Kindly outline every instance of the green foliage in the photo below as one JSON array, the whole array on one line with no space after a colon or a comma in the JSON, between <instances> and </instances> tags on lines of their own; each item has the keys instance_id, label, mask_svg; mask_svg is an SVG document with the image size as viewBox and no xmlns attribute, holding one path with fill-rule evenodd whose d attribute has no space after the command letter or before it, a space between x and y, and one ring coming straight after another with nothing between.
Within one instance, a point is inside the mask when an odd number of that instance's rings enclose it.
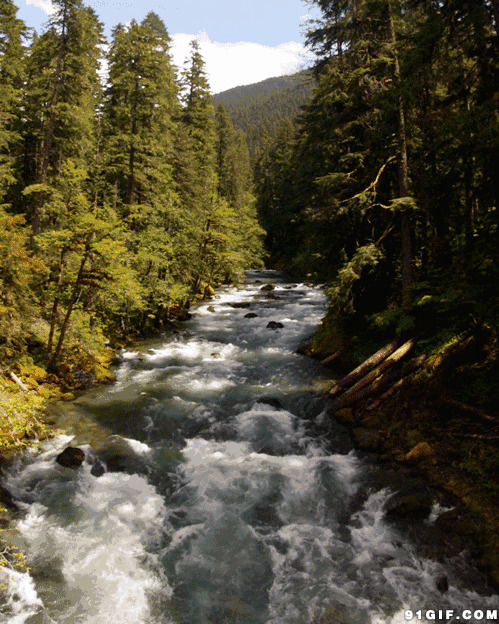
<instances>
[{"instance_id":1,"label":"green foliage","mask_svg":"<svg viewBox=\"0 0 499 624\"><path fill-rule=\"evenodd\" d=\"M169 34L162 20L154 13L115 28L107 57L109 70L104 89L98 74L102 53L102 27L94 12L79 0L55 0L56 11L44 33L34 38L25 54L25 25L16 18L17 8L8 0L0 6L0 199L6 206L0 209L0 361L7 361L29 349L53 371L65 370L75 350L97 354L109 336L114 340L153 329L160 332L165 322L207 284L240 279L244 267L261 265L263 230L257 225L246 141L222 111L215 122L213 104L199 47L194 42L188 66L179 78L171 62ZM80 368L92 364L83 358ZM20 213L25 213L29 228Z\"/></svg>"},{"instance_id":2,"label":"green foliage","mask_svg":"<svg viewBox=\"0 0 499 624\"><path fill-rule=\"evenodd\" d=\"M373 315L370 320L373 327L380 331L389 335L392 334L399 335L404 334L415 328L415 318L409 314L401 307L390 307L383 310L383 311Z\"/></svg>"},{"instance_id":3,"label":"green foliage","mask_svg":"<svg viewBox=\"0 0 499 624\"><path fill-rule=\"evenodd\" d=\"M245 135L251 161L253 165L264 149L267 142L273 140L279 132L283 118L294 120L298 117L302 106L310 100L314 84L314 77L310 71L306 70L296 74L268 79L258 83L234 88L214 96L215 106L223 105L234 126Z\"/></svg>"},{"instance_id":4,"label":"green foliage","mask_svg":"<svg viewBox=\"0 0 499 624\"><path fill-rule=\"evenodd\" d=\"M21 215L13 216L6 214L4 210L0 207L0 359L8 357L16 350L22 350L29 333L31 315L35 313L37 300L33 287L36 278L45 275L45 267L41 259L37 257L31 257L27 249L29 232L25 227L24 219Z\"/></svg>"},{"instance_id":5,"label":"green foliage","mask_svg":"<svg viewBox=\"0 0 499 624\"><path fill-rule=\"evenodd\" d=\"M350 261L346 262L343 267L339 270L337 279L333 285L326 290L330 308L343 316L355 313L355 308L353 294L354 285L360 280L365 272L373 268L378 264L382 257L382 251L372 244L358 248Z\"/></svg>"}]
</instances>

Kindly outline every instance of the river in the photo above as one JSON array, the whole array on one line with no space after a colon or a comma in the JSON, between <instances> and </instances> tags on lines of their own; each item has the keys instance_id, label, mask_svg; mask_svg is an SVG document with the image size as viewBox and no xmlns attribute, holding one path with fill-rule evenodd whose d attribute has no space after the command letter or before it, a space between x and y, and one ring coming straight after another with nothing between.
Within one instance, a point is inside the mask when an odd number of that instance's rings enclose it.
<instances>
[{"instance_id":1,"label":"river","mask_svg":"<svg viewBox=\"0 0 499 624\"><path fill-rule=\"evenodd\" d=\"M408 621L485 622L488 609L498 608L486 586L468 579L480 577L464 554L432 557L431 535L439 515L446 512L446 502L435 495L432 515L419 523L387 520L385 506L395 487L370 458L353 451L348 432L325 415L321 392L324 373L319 363L295 353L300 344L311 335L325 312L325 299L320 288L288 282L283 274L268 272L248 272L244 287L220 289L213 300L195 309L182 334L150 342L124 355L114 385L91 390L70 404L58 404L53 415L68 434L47 442L41 455L21 457L8 467L3 481L23 510L17 528L31 571L11 573L0 612L0 621L16 624L401 624ZM69 442L85 450L86 462L77 470L59 466L54 459ZM430 544L418 542L418 534L430 535Z\"/></svg>"}]
</instances>

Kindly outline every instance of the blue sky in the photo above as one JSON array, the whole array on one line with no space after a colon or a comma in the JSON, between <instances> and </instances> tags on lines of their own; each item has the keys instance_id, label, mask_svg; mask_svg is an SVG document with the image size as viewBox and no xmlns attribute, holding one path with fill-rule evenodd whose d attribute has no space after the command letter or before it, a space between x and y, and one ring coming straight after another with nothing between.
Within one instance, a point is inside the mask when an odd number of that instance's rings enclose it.
<instances>
[{"instance_id":1,"label":"blue sky","mask_svg":"<svg viewBox=\"0 0 499 624\"><path fill-rule=\"evenodd\" d=\"M125 23L134 18L139 21L150 11L155 11L163 19L173 40L173 57L175 65L182 66L188 52L189 42L194 38L198 39L209 76L212 92L216 93L235 86L252 83L270 77L292 73L310 63L312 56L304 45L304 31L310 7L305 0L186 0L160 1L142 0L85 0L86 4L92 6L103 23L107 34L118 23ZM18 15L25 23L41 32L51 12L51 0L15 0L19 10Z\"/></svg>"}]
</instances>

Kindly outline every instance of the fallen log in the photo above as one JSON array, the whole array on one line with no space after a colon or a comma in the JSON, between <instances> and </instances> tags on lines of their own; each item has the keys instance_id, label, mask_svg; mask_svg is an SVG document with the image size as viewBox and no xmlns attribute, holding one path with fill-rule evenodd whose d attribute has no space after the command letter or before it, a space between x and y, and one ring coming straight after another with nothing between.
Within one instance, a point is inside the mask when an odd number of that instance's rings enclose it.
<instances>
[{"instance_id":1,"label":"fallen log","mask_svg":"<svg viewBox=\"0 0 499 624\"><path fill-rule=\"evenodd\" d=\"M26 393L29 393L29 390L25 384L12 372L10 372L10 376L13 381L18 385L18 387Z\"/></svg>"},{"instance_id":2,"label":"fallen log","mask_svg":"<svg viewBox=\"0 0 499 624\"><path fill-rule=\"evenodd\" d=\"M412 339L405 343L382 360L381 363L365 375L358 381L344 392L340 396L346 396L352 393L357 393L362 388L369 385L386 370L393 367L403 359L415 345L415 341ZM334 393L339 395L339 392Z\"/></svg>"},{"instance_id":3,"label":"fallen log","mask_svg":"<svg viewBox=\"0 0 499 624\"><path fill-rule=\"evenodd\" d=\"M398 381L387 389L381 396L370 404L368 408L369 410L373 410L384 400L390 397L408 381L411 375L411 373L418 369L427 359L427 355L424 354L417 357L404 364L401 370L401 375Z\"/></svg>"},{"instance_id":4,"label":"fallen log","mask_svg":"<svg viewBox=\"0 0 499 624\"><path fill-rule=\"evenodd\" d=\"M499 420L497 418L488 414L483 410L479 408L473 407L453 399L447 398L442 398L440 402L440 406L451 408L477 418L490 422L496 422Z\"/></svg>"},{"instance_id":5,"label":"fallen log","mask_svg":"<svg viewBox=\"0 0 499 624\"><path fill-rule=\"evenodd\" d=\"M339 350L322 360L321 363L323 365L327 365L331 363L340 357L344 352L343 350Z\"/></svg>"},{"instance_id":6,"label":"fallen log","mask_svg":"<svg viewBox=\"0 0 499 624\"><path fill-rule=\"evenodd\" d=\"M403 351L401 346L398 354L394 353L391 365L385 365L381 373L373 377L374 370L369 376L369 382L361 385L360 382L338 397L329 404L327 411L330 413L346 407L350 407L364 399L373 395L377 395L381 392L387 392L392 386L396 386L418 368L419 368L426 358L424 355L414 358L401 367L394 368L403 356L409 350L409 346L405 346Z\"/></svg>"},{"instance_id":7,"label":"fallen log","mask_svg":"<svg viewBox=\"0 0 499 624\"><path fill-rule=\"evenodd\" d=\"M362 388L355 392L351 392L345 393L335 399L328 405L327 410L329 413L333 413L338 410L347 407L351 407L367 397L385 390L388 386L397 380L398 376L394 370L389 370L384 373L372 381L369 385Z\"/></svg>"},{"instance_id":8,"label":"fallen log","mask_svg":"<svg viewBox=\"0 0 499 624\"><path fill-rule=\"evenodd\" d=\"M352 385L381 363L386 358L392 354L400 345L400 339L397 338L386 345L371 356L356 368L340 380L331 388L330 393L333 396L340 393L343 388Z\"/></svg>"}]
</instances>

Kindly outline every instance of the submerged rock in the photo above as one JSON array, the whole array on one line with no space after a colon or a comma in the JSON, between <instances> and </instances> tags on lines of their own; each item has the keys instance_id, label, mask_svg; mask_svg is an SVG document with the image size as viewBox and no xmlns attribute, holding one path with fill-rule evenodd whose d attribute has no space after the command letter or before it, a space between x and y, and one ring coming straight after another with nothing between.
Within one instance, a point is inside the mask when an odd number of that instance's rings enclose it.
<instances>
[{"instance_id":1,"label":"submerged rock","mask_svg":"<svg viewBox=\"0 0 499 624\"><path fill-rule=\"evenodd\" d=\"M427 490L421 490L413 488L410 488L401 490L390 497L387 502L385 508L387 516L405 518L409 517L418 518L425 518L429 516L432 510L433 502L431 495Z\"/></svg>"},{"instance_id":2,"label":"submerged rock","mask_svg":"<svg viewBox=\"0 0 499 624\"><path fill-rule=\"evenodd\" d=\"M56 457L56 462L60 464L61 466L71 468L76 468L80 467L85 459L85 454L83 450L77 447L68 447Z\"/></svg>"},{"instance_id":3,"label":"submerged rock","mask_svg":"<svg viewBox=\"0 0 499 624\"><path fill-rule=\"evenodd\" d=\"M98 457L96 463L105 464L108 472L124 472L130 474L146 474L148 470L147 464L143 457L139 455L128 440L118 435L111 435L97 450ZM97 472L100 472L100 468L96 467Z\"/></svg>"},{"instance_id":4,"label":"submerged rock","mask_svg":"<svg viewBox=\"0 0 499 624\"><path fill-rule=\"evenodd\" d=\"M14 501L14 499L10 491L0 484L0 504L4 505L8 508L13 510L17 510L18 508Z\"/></svg>"},{"instance_id":5,"label":"submerged rock","mask_svg":"<svg viewBox=\"0 0 499 624\"><path fill-rule=\"evenodd\" d=\"M237 309L247 308L250 307L251 303L252 302L247 302L244 301L240 302L234 302L229 304L230 307Z\"/></svg>"},{"instance_id":6,"label":"submerged rock","mask_svg":"<svg viewBox=\"0 0 499 624\"><path fill-rule=\"evenodd\" d=\"M435 585L438 590L442 593L444 593L448 591L449 587L448 578L444 575L437 579Z\"/></svg>"},{"instance_id":7,"label":"submerged rock","mask_svg":"<svg viewBox=\"0 0 499 624\"><path fill-rule=\"evenodd\" d=\"M269 329L279 329L284 327L284 325L282 323L274 321L270 321L267 325L266 327Z\"/></svg>"}]
</instances>

